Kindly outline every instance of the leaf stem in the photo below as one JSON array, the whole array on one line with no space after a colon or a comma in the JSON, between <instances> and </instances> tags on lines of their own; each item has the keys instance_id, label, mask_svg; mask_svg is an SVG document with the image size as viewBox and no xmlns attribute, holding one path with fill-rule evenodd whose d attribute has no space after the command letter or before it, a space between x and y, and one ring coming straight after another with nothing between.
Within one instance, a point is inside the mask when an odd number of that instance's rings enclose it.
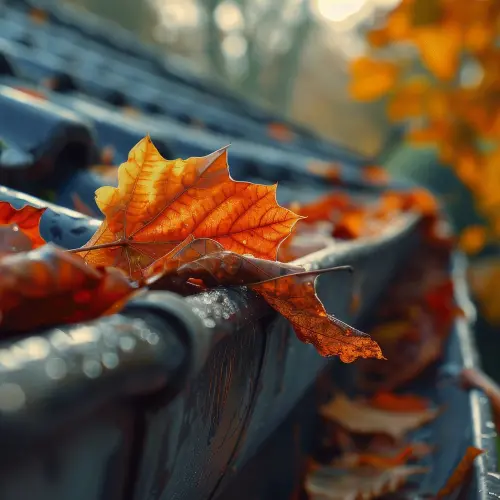
<instances>
[{"instance_id":1,"label":"leaf stem","mask_svg":"<svg viewBox=\"0 0 500 500\"><path fill-rule=\"evenodd\" d=\"M321 269L315 270L306 270L274 277L269 279L254 283L249 284L244 286L258 285L269 282L276 281L283 278L312 275L316 276L332 272L342 271L354 272L354 268L348 264L343 266L339 266Z\"/></svg>"},{"instance_id":2,"label":"leaf stem","mask_svg":"<svg viewBox=\"0 0 500 500\"><path fill-rule=\"evenodd\" d=\"M80 248L67 250L68 253L77 253L90 251L108 248L119 247L121 247L126 246L127 242L125 241L116 241L114 242L107 243L86 247L82 247Z\"/></svg>"}]
</instances>

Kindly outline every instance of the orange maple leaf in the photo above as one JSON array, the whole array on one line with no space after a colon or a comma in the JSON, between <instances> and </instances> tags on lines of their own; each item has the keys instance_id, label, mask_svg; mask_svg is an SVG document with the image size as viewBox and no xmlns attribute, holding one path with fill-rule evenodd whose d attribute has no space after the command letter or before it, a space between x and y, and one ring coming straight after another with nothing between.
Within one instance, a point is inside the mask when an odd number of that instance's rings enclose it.
<instances>
[{"instance_id":1,"label":"orange maple leaf","mask_svg":"<svg viewBox=\"0 0 500 500\"><path fill-rule=\"evenodd\" d=\"M45 244L45 240L41 236L39 230L40 219L47 208L37 208L27 205L18 210L8 203L9 202L0 201L0 226L16 225L19 229L30 241L33 249L41 246Z\"/></svg>"},{"instance_id":2,"label":"orange maple leaf","mask_svg":"<svg viewBox=\"0 0 500 500\"><path fill-rule=\"evenodd\" d=\"M149 137L145 137L130 152L128 160L118 168L118 187L101 187L96 192L96 202L106 218L96 233L82 249L78 249L87 263L104 266L114 265L128 272L131 277L141 278L144 269L158 259L171 252L191 234L196 238L211 238L221 243L225 249L238 253L251 254L262 258L275 259L279 245L290 233L295 224L301 217L282 207L276 202L276 185L269 186L235 181L229 176L226 147L203 158L180 159L168 161L161 156Z\"/></svg>"},{"instance_id":3,"label":"orange maple leaf","mask_svg":"<svg viewBox=\"0 0 500 500\"><path fill-rule=\"evenodd\" d=\"M70 254L49 244L32 251L9 255L0 259L0 274L4 279L0 280L0 332L19 332L64 323L74 323L96 318L107 312L117 312L111 307L136 291L122 271L115 269L96 269L87 265L80 257Z\"/></svg>"}]
</instances>

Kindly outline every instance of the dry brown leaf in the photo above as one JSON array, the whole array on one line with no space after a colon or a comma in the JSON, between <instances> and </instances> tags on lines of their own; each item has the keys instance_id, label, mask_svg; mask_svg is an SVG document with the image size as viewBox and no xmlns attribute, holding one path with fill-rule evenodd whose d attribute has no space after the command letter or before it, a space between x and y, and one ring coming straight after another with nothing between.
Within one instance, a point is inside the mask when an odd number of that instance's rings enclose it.
<instances>
[{"instance_id":1,"label":"dry brown leaf","mask_svg":"<svg viewBox=\"0 0 500 500\"><path fill-rule=\"evenodd\" d=\"M388 469L379 469L372 467L342 468L327 467L320 467L308 474L305 483L305 488L309 496L309 500L370 500L398 490L410 476L425 473L428 469L418 466L405 466Z\"/></svg>"},{"instance_id":2,"label":"dry brown leaf","mask_svg":"<svg viewBox=\"0 0 500 500\"><path fill-rule=\"evenodd\" d=\"M397 440L402 439L407 432L422 426L434 419L440 411L436 409L428 409L419 411L405 412L398 412L383 410L375 408L366 402L348 399L345 395L339 394L331 401L320 408L320 414L324 417L337 423L351 432L362 434L375 434L377 433L386 434Z\"/></svg>"}]
</instances>

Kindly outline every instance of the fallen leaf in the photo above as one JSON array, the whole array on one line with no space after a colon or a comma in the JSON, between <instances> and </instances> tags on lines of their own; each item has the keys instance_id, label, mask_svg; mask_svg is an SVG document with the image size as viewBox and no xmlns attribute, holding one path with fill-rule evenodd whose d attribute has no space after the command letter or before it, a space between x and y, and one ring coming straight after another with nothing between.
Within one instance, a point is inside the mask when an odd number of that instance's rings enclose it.
<instances>
[{"instance_id":1,"label":"fallen leaf","mask_svg":"<svg viewBox=\"0 0 500 500\"><path fill-rule=\"evenodd\" d=\"M460 488L463 487L465 481L472 468L475 459L485 451L474 447L468 447L465 454L447 481L444 487L440 489L436 496L437 499L442 499L447 497Z\"/></svg>"},{"instance_id":2,"label":"fallen leaf","mask_svg":"<svg viewBox=\"0 0 500 500\"><path fill-rule=\"evenodd\" d=\"M404 212L413 211L419 213L424 216L436 216L439 212L439 205L435 197L427 190L423 188L418 188L413 190L399 192L393 191L389 191L382 194L380 202L380 208L382 212L402 211Z\"/></svg>"},{"instance_id":3,"label":"fallen leaf","mask_svg":"<svg viewBox=\"0 0 500 500\"><path fill-rule=\"evenodd\" d=\"M309 162L307 166L307 170L314 174L320 176L329 181L333 184L340 184L342 180L342 167L339 163L335 162L326 162L315 160Z\"/></svg>"},{"instance_id":4,"label":"fallen leaf","mask_svg":"<svg viewBox=\"0 0 500 500\"><path fill-rule=\"evenodd\" d=\"M267 186L231 180L227 165L227 153L225 148L202 158L191 158L187 160L164 160L148 136L131 149L128 160L120 166L118 172L118 187L101 187L96 192L96 202L106 218L96 233L86 245L79 250L87 263L102 266L113 265L125 271L133 278L141 278L143 270L157 260L170 252L192 234L196 238L211 238L221 243L227 250L242 254L249 253L262 258L275 259L279 245L290 233L295 224L301 217L276 203L276 186Z\"/></svg>"},{"instance_id":5,"label":"fallen leaf","mask_svg":"<svg viewBox=\"0 0 500 500\"><path fill-rule=\"evenodd\" d=\"M8 255L0 259L0 274L3 278L0 282L0 331L4 333L16 333L59 324L75 323L92 319L100 316L107 311L117 302L130 295L136 290L121 271L114 269L95 269L87 265L80 257L72 255L50 244L29 252Z\"/></svg>"},{"instance_id":6,"label":"fallen leaf","mask_svg":"<svg viewBox=\"0 0 500 500\"><path fill-rule=\"evenodd\" d=\"M410 461L417 460L431 453L433 448L426 443L421 443L418 442L405 445L393 445L378 449L371 449L355 452L344 453L340 458L334 461L332 465L339 467L362 467L367 466L379 469L391 469L391 468L405 465Z\"/></svg>"},{"instance_id":7,"label":"fallen leaf","mask_svg":"<svg viewBox=\"0 0 500 500\"><path fill-rule=\"evenodd\" d=\"M9 202L0 201L0 227L4 225L10 225L15 224L23 234L27 236L31 242L33 248L37 248L46 244L45 240L41 236L39 230L40 219L47 208L37 208L27 205L18 210L8 203Z\"/></svg>"},{"instance_id":8,"label":"fallen leaf","mask_svg":"<svg viewBox=\"0 0 500 500\"><path fill-rule=\"evenodd\" d=\"M317 468L306 476L305 487L309 500L369 500L381 497L382 495L396 491L403 485L410 476L427 472L427 468L416 466L401 466L388 469L380 469L372 467L338 468L327 466Z\"/></svg>"},{"instance_id":9,"label":"fallen leaf","mask_svg":"<svg viewBox=\"0 0 500 500\"><path fill-rule=\"evenodd\" d=\"M396 412L409 412L420 411L428 409L430 405L428 400L419 396L404 394L401 395L388 392L377 392L370 400L370 405L375 408Z\"/></svg>"},{"instance_id":10,"label":"fallen leaf","mask_svg":"<svg viewBox=\"0 0 500 500\"><path fill-rule=\"evenodd\" d=\"M372 184L381 185L386 185L390 180L389 174L386 169L375 165L370 165L362 168L362 173L363 179Z\"/></svg>"},{"instance_id":11,"label":"fallen leaf","mask_svg":"<svg viewBox=\"0 0 500 500\"><path fill-rule=\"evenodd\" d=\"M324 196L310 203L302 203L294 202L290 204L290 209L305 218L300 223L302 224L312 224L323 221L334 220L336 215L340 214L343 211L352 206L352 202L347 194L340 192L336 192Z\"/></svg>"},{"instance_id":12,"label":"fallen leaf","mask_svg":"<svg viewBox=\"0 0 500 500\"><path fill-rule=\"evenodd\" d=\"M384 359L378 344L367 335L351 327L328 313L316 294L315 283L318 274L336 269L306 272L303 267L236 254L231 252L222 252L208 253L203 257L180 266L172 266L169 271L185 280L192 278L201 279L207 286L226 285L245 285L259 294L278 312L290 321L299 339L303 342L313 344L320 354L324 356L338 355L343 362L351 362L360 357ZM147 275L160 273L158 269L154 269L155 264L151 270L146 270ZM169 265L170 259L166 258L165 265Z\"/></svg>"},{"instance_id":13,"label":"fallen leaf","mask_svg":"<svg viewBox=\"0 0 500 500\"><path fill-rule=\"evenodd\" d=\"M375 433L386 434L392 437L396 440L402 439L408 431L421 427L438 416L439 410L433 409L427 409L418 411L406 412L382 410L371 406L369 402L348 399L345 395L339 394L331 401L320 408L320 414L324 417L337 423L351 432L362 434L373 434Z\"/></svg>"},{"instance_id":14,"label":"fallen leaf","mask_svg":"<svg viewBox=\"0 0 500 500\"><path fill-rule=\"evenodd\" d=\"M292 142L295 138L295 134L285 125L281 123L276 122L268 124L268 132L269 136L278 141L283 142L288 142L286 143Z\"/></svg>"}]
</instances>

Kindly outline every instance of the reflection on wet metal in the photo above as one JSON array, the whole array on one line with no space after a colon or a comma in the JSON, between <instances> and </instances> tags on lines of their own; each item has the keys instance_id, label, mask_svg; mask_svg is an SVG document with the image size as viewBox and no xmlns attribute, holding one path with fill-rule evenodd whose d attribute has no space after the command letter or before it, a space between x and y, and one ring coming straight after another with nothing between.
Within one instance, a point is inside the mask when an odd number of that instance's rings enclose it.
<instances>
[{"instance_id":1,"label":"reflection on wet metal","mask_svg":"<svg viewBox=\"0 0 500 500\"><path fill-rule=\"evenodd\" d=\"M11 383L5 383L0 386L0 411L7 412L11 412L16 411L23 407L26 401L25 395L23 391L19 385Z\"/></svg>"},{"instance_id":2,"label":"reflection on wet metal","mask_svg":"<svg viewBox=\"0 0 500 500\"><path fill-rule=\"evenodd\" d=\"M102 372L102 368L101 363L100 363L94 359L84 359L82 368L85 375L90 378L97 378Z\"/></svg>"},{"instance_id":3,"label":"reflection on wet metal","mask_svg":"<svg viewBox=\"0 0 500 500\"><path fill-rule=\"evenodd\" d=\"M113 369L117 367L119 363L119 359L115 352L107 352L102 355L102 364L108 369Z\"/></svg>"},{"instance_id":4,"label":"reflection on wet metal","mask_svg":"<svg viewBox=\"0 0 500 500\"><path fill-rule=\"evenodd\" d=\"M131 351L133 350L136 344L136 342L135 338L127 336L121 336L119 339L119 345L122 350L126 352Z\"/></svg>"},{"instance_id":5,"label":"reflection on wet metal","mask_svg":"<svg viewBox=\"0 0 500 500\"><path fill-rule=\"evenodd\" d=\"M55 380L59 380L65 377L67 373L67 366L65 361L61 358L52 358L47 361L45 368L48 377Z\"/></svg>"}]
</instances>

